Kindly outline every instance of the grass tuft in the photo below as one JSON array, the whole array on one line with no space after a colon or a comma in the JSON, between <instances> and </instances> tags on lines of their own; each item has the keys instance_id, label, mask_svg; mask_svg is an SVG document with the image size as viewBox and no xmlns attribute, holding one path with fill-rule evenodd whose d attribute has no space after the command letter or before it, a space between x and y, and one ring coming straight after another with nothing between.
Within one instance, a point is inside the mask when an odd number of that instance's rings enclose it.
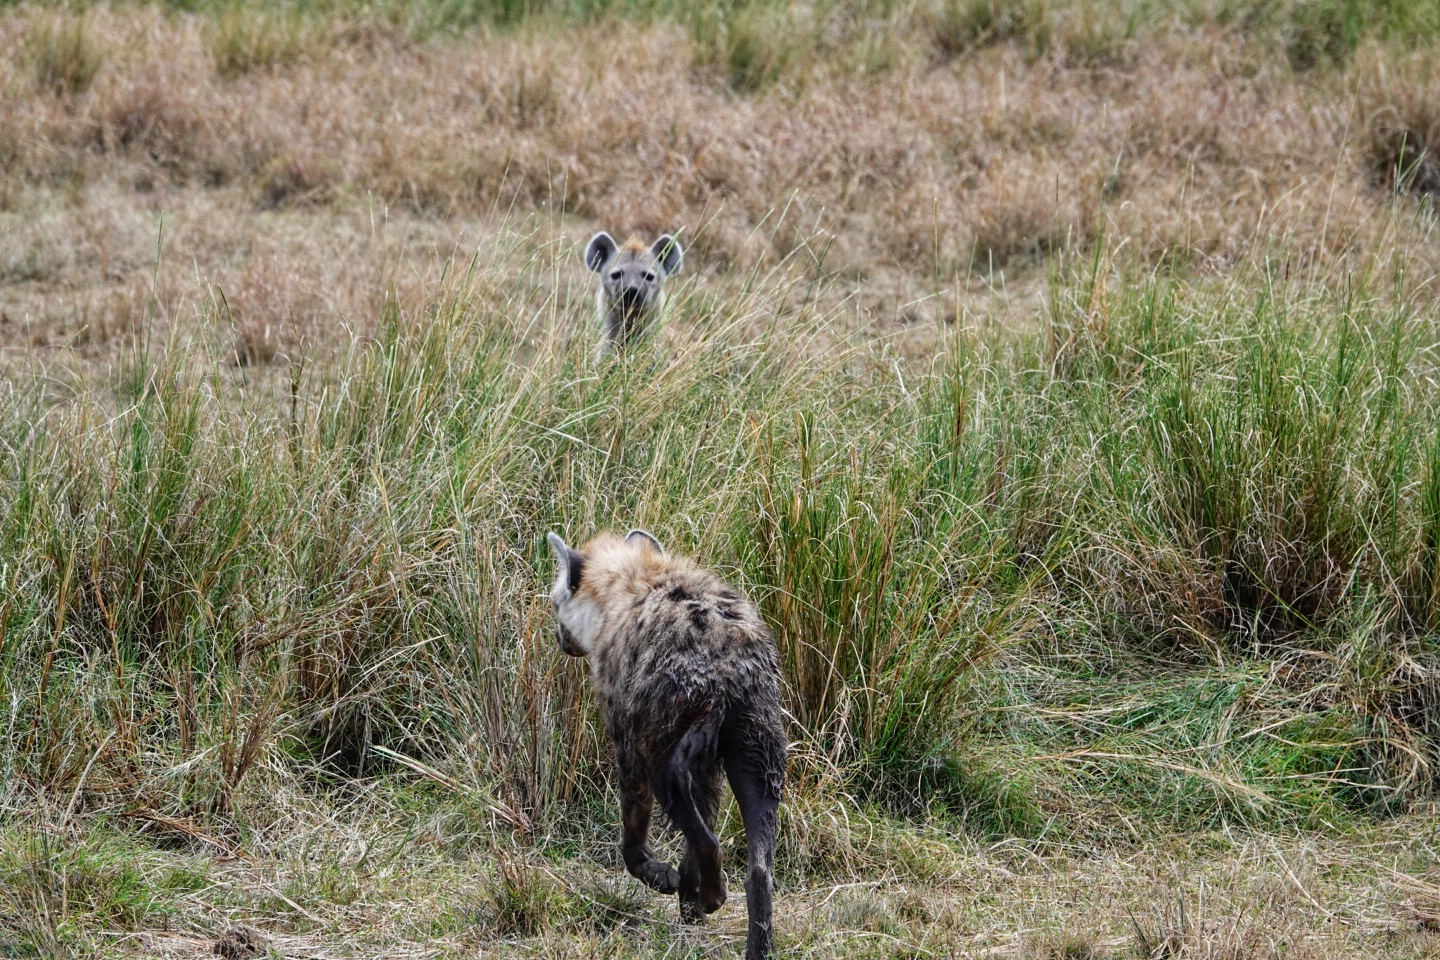
<instances>
[{"instance_id":1,"label":"grass tuft","mask_svg":"<svg viewBox=\"0 0 1440 960\"><path fill-rule=\"evenodd\" d=\"M1021 0L944 0L925 12L936 49L945 58L958 57L976 48L1005 42L1024 36L1037 17L1043 14L1043 6Z\"/></svg>"},{"instance_id":2,"label":"grass tuft","mask_svg":"<svg viewBox=\"0 0 1440 960\"><path fill-rule=\"evenodd\" d=\"M33 26L28 42L28 52L34 67L36 83L41 90L61 96L74 96L87 92L106 61L105 51L92 34L88 17L56 15L41 20Z\"/></svg>"},{"instance_id":3,"label":"grass tuft","mask_svg":"<svg viewBox=\"0 0 1440 960\"><path fill-rule=\"evenodd\" d=\"M1365 146L1367 163L1377 181L1395 191L1440 196L1440 70L1433 54L1419 53L1398 57L1377 49L1364 63L1358 91L1358 104L1367 139Z\"/></svg>"},{"instance_id":4,"label":"grass tuft","mask_svg":"<svg viewBox=\"0 0 1440 960\"><path fill-rule=\"evenodd\" d=\"M223 78L233 79L257 70L269 70L289 65L318 52L321 39L311 21L304 17L299 7L290 7L232 3L212 19L206 20L204 41L217 73Z\"/></svg>"},{"instance_id":5,"label":"grass tuft","mask_svg":"<svg viewBox=\"0 0 1440 960\"><path fill-rule=\"evenodd\" d=\"M804 16L783 4L760 2L717 7L705 12L698 12L692 20L691 31L694 38L696 63L703 68L719 69L734 90L744 93L755 93L772 86L811 53Z\"/></svg>"}]
</instances>

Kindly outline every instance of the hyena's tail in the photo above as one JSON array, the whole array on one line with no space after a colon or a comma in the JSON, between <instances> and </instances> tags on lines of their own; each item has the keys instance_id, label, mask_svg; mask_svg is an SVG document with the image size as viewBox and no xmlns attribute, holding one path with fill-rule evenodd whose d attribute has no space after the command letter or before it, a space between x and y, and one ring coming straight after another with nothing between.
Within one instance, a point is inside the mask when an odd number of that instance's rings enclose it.
<instances>
[{"instance_id":1,"label":"hyena's tail","mask_svg":"<svg viewBox=\"0 0 1440 960\"><path fill-rule=\"evenodd\" d=\"M719 909L726 897L718 839L713 831L719 798L716 777L719 724L710 717L695 723L680 738L653 788L661 808L687 841L687 851L681 863L679 896L683 918L692 923Z\"/></svg>"}]
</instances>

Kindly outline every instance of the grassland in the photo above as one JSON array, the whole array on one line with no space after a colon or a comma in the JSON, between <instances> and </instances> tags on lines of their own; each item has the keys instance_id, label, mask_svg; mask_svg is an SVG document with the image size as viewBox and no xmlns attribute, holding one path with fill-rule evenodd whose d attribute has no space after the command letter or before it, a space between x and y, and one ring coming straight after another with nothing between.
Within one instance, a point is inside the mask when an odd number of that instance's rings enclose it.
<instances>
[{"instance_id":1,"label":"grassland","mask_svg":"<svg viewBox=\"0 0 1440 960\"><path fill-rule=\"evenodd\" d=\"M1401 0L1127 3L1020 0L779 4L360 2L0 8L0 956L206 956L234 924L256 929L274 957L732 957L744 935L738 886L716 923L693 930L617 868L615 791L582 668L553 653L543 532L644 526L742 584L769 617L784 658L794 757L777 869L780 941L787 957L1434 957L1440 920L1435 764L1440 760L1440 242L1440 7ZM680 232L690 251L661 336L614 367L595 367L591 289L577 246L599 229ZM730 811L721 829L732 866L744 850Z\"/></svg>"}]
</instances>

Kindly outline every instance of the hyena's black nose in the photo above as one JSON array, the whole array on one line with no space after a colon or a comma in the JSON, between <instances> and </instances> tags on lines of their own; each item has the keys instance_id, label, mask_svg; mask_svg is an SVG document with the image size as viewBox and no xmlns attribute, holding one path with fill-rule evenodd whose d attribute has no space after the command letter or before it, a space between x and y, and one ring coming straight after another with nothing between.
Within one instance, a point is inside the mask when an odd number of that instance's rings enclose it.
<instances>
[{"instance_id":1,"label":"hyena's black nose","mask_svg":"<svg viewBox=\"0 0 1440 960\"><path fill-rule=\"evenodd\" d=\"M620 299L623 306L628 309L633 309L642 306L644 302L644 292L639 288L632 287L622 291L620 295Z\"/></svg>"},{"instance_id":2,"label":"hyena's black nose","mask_svg":"<svg viewBox=\"0 0 1440 960\"><path fill-rule=\"evenodd\" d=\"M583 652L568 631L561 625L557 625L556 634L557 647L563 653L570 656L582 656Z\"/></svg>"}]
</instances>

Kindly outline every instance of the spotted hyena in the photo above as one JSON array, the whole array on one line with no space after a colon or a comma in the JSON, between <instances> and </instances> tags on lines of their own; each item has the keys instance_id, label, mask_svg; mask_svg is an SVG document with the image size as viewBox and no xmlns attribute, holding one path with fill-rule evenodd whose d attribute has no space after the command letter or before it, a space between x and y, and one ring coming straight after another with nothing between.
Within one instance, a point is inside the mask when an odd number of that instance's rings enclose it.
<instances>
[{"instance_id":1,"label":"spotted hyena","mask_svg":"<svg viewBox=\"0 0 1440 960\"><path fill-rule=\"evenodd\" d=\"M602 337L597 356L602 358L612 351L620 351L648 333L665 303L664 285L667 278L679 272L683 263L683 251L677 240L669 234L663 235L648 247L635 236L619 247L608 233L601 231L590 240L584 252L585 265L600 276L601 284L597 297L598 311L602 327Z\"/></svg>"},{"instance_id":2,"label":"spotted hyena","mask_svg":"<svg viewBox=\"0 0 1440 960\"><path fill-rule=\"evenodd\" d=\"M623 826L622 855L629 873L663 893L678 892L682 919L692 923L719 909L727 899L719 846L714 830L724 770L745 826L747 849L748 960L773 955L771 874L786 753L782 721L776 647L755 606L738 591L689 559L667 553L651 534L635 529L623 538L604 533L574 551L554 532L547 537L559 567L552 593L560 651L589 660L597 695L618 760ZM647 841L654 800L687 840L679 871L654 856Z\"/></svg>"}]
</instances>

